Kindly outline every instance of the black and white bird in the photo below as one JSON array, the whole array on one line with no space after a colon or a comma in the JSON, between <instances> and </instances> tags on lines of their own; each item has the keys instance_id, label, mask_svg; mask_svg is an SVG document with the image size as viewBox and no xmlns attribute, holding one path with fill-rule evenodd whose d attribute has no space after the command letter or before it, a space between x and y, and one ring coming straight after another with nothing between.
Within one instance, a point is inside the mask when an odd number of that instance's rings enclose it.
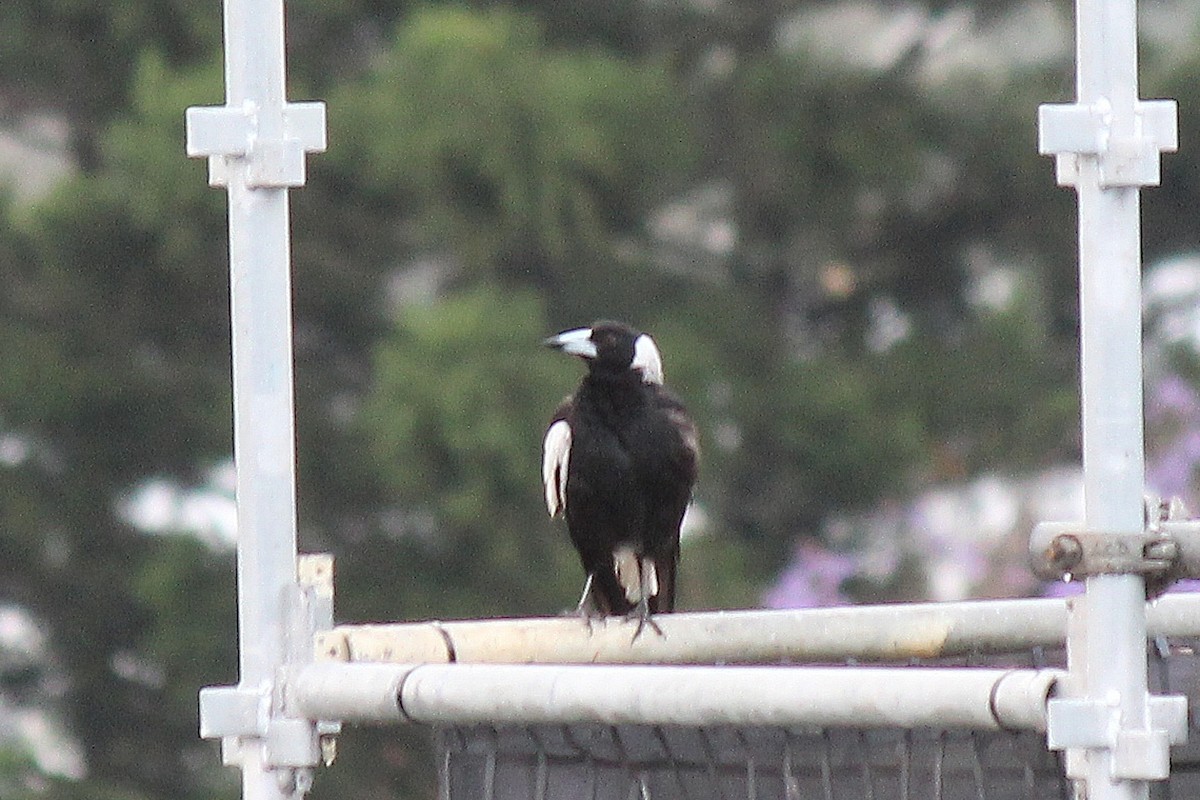
<instances>
[{"instance_id":1,"label":"black and white bird","mask_svg":"<svg viewBox=\"0 0 1200 800\"><path fill-rule=\"evenodd\" d=\"M619 322L601 321L588 328L571 329L545 340L546 345L585 360L588 370L577 390L557 408L545 436L543 448L543 483L550 516L563 516L587 577L578 610L586 616L622 615L639 620L636 637L647 623L658 630L650 615L674 610L681 524L698 472L697 431L683 404L663 386L663 368L659 351L651 337Z\"/></svg>"}]
</instances>

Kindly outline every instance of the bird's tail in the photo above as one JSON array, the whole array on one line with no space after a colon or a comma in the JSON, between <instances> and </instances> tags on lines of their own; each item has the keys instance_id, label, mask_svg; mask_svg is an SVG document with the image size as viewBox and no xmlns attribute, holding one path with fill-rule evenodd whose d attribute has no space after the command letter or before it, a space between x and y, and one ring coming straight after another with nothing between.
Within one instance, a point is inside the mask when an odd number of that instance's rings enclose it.
<instances>
[{"instance_id":1,"label":"bird's tail","mask_svg":"<svg viewBox=\"0 0 1200 800\"><path fill-rule=\"evenodd\" d=\"M670 612L674 610L675 602L676 572L678 559L677 551L664 556L656 556L639 553L631 548L621 547L613 552L613 569L610 576L616 580L599 581L599 587L611 614L626 614L638 606L645 597L650 613Z\"/></svg>"},{"instance_id":2,"label":"bird's tail","mask_svg":"<svg viewBox=\"0 0 1200 800\"><path fill-rule=\"evenodd\" d=\"M674 612L676 600L676 575L678 563L678 552L676 551L668 555L659 557L646 557L654 566L658 583L658 592L650 598L650 609L652 613Z\"/></svg>"}]
</instances>

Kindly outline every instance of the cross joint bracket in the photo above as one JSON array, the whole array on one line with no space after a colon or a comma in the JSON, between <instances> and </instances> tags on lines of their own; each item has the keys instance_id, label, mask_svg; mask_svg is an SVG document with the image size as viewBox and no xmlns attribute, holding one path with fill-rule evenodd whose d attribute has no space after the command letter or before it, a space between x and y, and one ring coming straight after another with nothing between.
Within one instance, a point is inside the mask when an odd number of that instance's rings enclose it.
<instances>
[{"instance_id":1,"label":"cross joint bracket","mask_svg":"<svg viewBox=\"0 0 1200 800\"><path fill-rule=\"evenodd\" d=\"M1105 188L1154 186L1160 184L1160 153L1178 150L1177 104L1172 100L1137 101L1132 111L1132 124L1118 124L1117 113L1105 98L1092 103L1044 104L1039 107L1039 153L1056 156L1058 184L1066 186L1078 185L1081 161L1092 158L1097 162L1100 187Z\"/></svg>"},{"instance_id":2,"label":"cross joint bracket","mask_svg":"<svg viewBox=\"0 0 1200 800\"><path fill-rule=\"evenodd\" d=\"M311 784L313 767L331 764L335 751L335 737L340 731L340 721L311 721L295 710L289 698L289 679L294 667L312 660L312 642L317 632L332 629L333 617L332 592L332 557L324 554L299 555L297 567L298 581L287 589L283 624L287 645L285 659L273 679L256 683L202 688L199 697L201 738L221 740L223 763L232 766L241 765L246 744L255 741L261 749L263 764L274 771L282 789L292 795L303 795Z\"/></svg>"},{"instance_id":3,"label":"cross joint bracket","mask_svg":"<svg viewBox=\"0 0 1200 800\"><path fill-rule=\"evenodd\" d=\"M1113 779L1153 781L1166 779L1169 775L1169 746L1186 743L1188 722L1186 698L1181 696L1147 696L1145 700L1148 725L1144 728L1124 726L1115 696L1111 702L1089 698L1051 698L1047 708L1047 744L1051 750L1083 749L1106 749L1112 752L1111 770Z\"/></svg>"},{"instance_id":4,"label":"cross joint bracket","mask_svg":"<svg viewBox=\"0 0 1200 800\"><path fill-rule=\"evenodd\" d=\"M186 149L189 157L208 157L210 186L228 186L234 166L243 166L246 187L273 189L303 186L306 181L305 154L326 150L325 104L321 102L286 103L272 113L250 100L240 105L190 107L186 113Z\"/></svg>"}]
</instances>

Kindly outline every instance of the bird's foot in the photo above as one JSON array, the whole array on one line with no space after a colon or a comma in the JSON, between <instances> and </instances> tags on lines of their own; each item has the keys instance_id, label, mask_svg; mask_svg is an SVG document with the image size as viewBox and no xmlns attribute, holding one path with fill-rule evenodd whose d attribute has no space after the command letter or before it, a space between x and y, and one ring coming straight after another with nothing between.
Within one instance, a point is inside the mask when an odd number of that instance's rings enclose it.
<instances>
[{"instance_id":1,"label":"bird's foot","mask_svg":"<svg viewBox=\"0 0 1200 800\"><path fill-rule=\"evenodd\" d=\"M603 622L604 617L592 609L580 606L574 608L562 610L558 615L559 617L577 619L584 623L590 633L594 623L598 621Z\"/></svg>"},{"instance_id":2,"label":"bird's foot","mask_svg":"<svg viewBox=\"0 0 1200 800\"><path fill-rule=\"evenodd\" d=\"M593 632L593 625L597 620L601 620L605 617L599 610L592 595L593 575L588 574L582 594L574 614L582 620L587 628L589 635Z\"/></svg>"},{"instance_id":3,"label":"bird's foot","mask_svg":"<svg viewBox=\"0 0 1200 800\"><path fill-rule=\"evenodd\" d=\"M647 597L644 595L635 608L626 615L625 620L630 621L637 620L637 626L632 638L631 643L636 642L646 627L650 627L658 636L665 638L665 635L661 628L653 618L649 608L649 602Z\"/></svg>"},{"instance_id":4,"label":"bird's foot","mask_svg":"<svg viewBox=\"0 0 1200 800\"><path fill-rule=\"evenodd\" d=\"M593 632L594 626L597 622L603 623L605 619L604 615L600 613L589 603L581 603L575 610L574 615L582 621L587 629L589 635Z\"/></svg>"}]
</instances>

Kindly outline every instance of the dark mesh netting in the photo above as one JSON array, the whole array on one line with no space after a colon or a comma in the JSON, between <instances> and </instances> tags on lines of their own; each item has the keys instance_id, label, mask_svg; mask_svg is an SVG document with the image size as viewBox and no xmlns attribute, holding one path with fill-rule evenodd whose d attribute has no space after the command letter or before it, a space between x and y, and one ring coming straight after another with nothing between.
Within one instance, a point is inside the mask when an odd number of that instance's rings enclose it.
<instances>
[{"instance_id":1,"label":"dark mesh netting","mask_svg":"<svg viewBox=\"0 0 1200 800\"><path fill-rule=\"evenodd\" d=\"M505 726L478 725L440 728L435 733L440 763L440 789L443 800L896 800L1071 800L1073 787L1063 774L1062 754L1047 751L1043 733L941 730L638 726L582 723L567 725ZM1150 650L1150 685L1155 693L1186 694L1194 709L1200 670L1193 643L1158 641ZM1195 712L1188 746L1173 748L1171 781L1152 786L1151 798L1200 798L1200 751ZM921 662L930 664L1027 667L1062 665L1062 654L1037 651L1020 655Z\"/></svg>"},{"instance_id":2,"label":"dark mesh netting","mask_svg":"<svg viewBox=\"0 0 1200 800\"><path fill-rule=\"evenodd\" d=\"M676 798L680 800L727 800L889 798L992 798L999 800L1066 798L1059 757L1048 752L1038 734L878 730L820 730L573 725L502 728L483 726L442 730L438 735L443 761L443 796L451 798L572 798L612 800Z\"/></svg>"}]
</instances>

